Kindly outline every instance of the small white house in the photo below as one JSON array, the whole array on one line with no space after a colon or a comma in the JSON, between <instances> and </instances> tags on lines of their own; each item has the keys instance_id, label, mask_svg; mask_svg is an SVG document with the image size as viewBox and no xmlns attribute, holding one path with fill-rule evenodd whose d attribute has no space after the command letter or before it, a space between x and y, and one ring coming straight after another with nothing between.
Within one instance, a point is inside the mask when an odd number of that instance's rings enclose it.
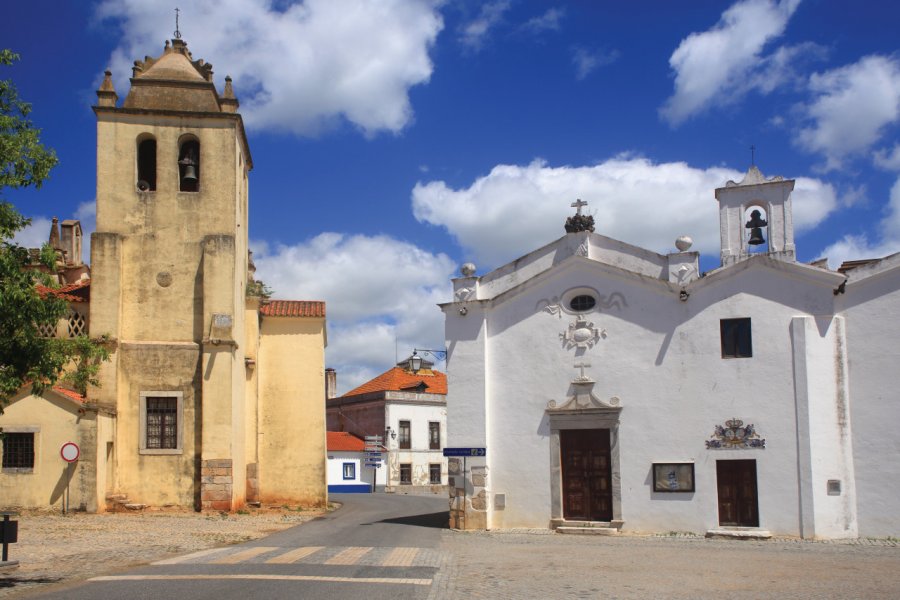
<instances>
[{"instance_id":1,"label":"small white house","mask_svg":"<svg viewBox=\"0 0 900 600\"><path fill-rule=\"evenodd\" d=\"M362 439L346 432L327 431L327 484L329 493L371 493L373 489L373 467L366 466L365 455L365 443Z\"/></svg>"},{"instance_id":2,"label":"small white house","mask_svg":"<svg viewBox=\"0 0 900 600\"><path fill-rule=\"evenodd\" d=\"M664 256L593 232L593 218L582 214L580 200L562 238L489 273L476 277L474 264L463 265L462 276L453 280L454 300L444 304L448 358L448 447L486 448L486 456L450 460L451 526L468 529L589 525L634 531L750 532L820 538L900 535L900 438L893 431L900 418L896 340L900 339L900 254L831 272L823 263L801 264L795 258L791 196L794 180L767 179L753 166L743 180L717 189L721 238L721 267L703 274L689 238L678 238L676 251Z\"/></svg>"},{"instance_id":3,"label":"small white house","mask_svg":"<svg viewBox=\"0 0 900 600\"><path fill-rule=\"evenodd\" d=\"M446 493L447 473L447 459L442 455L446 437L446 404L447 382L446 375L433 369L433 363L414 354L396 366L340 397L326 399L327 428L331 431L351 432L362 438L366 436L382 436L385 468L377 470L376 491L399 493Z\"/></svg>"}]
</instances>

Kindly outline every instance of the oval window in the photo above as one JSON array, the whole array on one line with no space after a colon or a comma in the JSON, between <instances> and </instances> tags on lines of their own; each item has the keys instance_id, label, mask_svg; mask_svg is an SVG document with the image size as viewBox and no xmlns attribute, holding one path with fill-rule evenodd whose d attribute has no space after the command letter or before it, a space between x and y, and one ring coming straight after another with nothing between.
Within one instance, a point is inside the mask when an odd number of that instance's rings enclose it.
<instances>
[{"instance_id":1,"label":"oval window","mask_svg":"<svg viewBox=\"0 0 900 600\"><path fill-rule=\"evenodd\" d=\"M570 300L569 307L574 311L580 312L589 310L595 306L596 302L595 297L584 294L582 295L577 295Z\"/></svg>"}]
</instances>

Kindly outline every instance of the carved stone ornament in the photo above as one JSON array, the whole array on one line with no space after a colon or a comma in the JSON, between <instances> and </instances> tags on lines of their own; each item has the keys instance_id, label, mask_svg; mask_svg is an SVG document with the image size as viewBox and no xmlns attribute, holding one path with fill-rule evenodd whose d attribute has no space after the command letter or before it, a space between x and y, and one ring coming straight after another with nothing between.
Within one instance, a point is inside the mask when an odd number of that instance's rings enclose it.
<instances>
[{"instance_id":1,"label":"carved stone ornament","mask_svg":"<svg viewBox=\"0 0 900 600\"><path fill-rule=\"evenodd\" d=\"M560 334L562 340L566 349L577 348L590 348L594 346L600 338L606 338L606 331L596 328L593 322L589 322L583 317L578 316L569 326L568 329Z\"/></svg>"},{"instance_id":2,"label":"carved stone ornament","mask_svg":"<svg viewBox=\"0 0 900 600\"><path fill-rule=\"evenodd\" d=\"M724 426L716 424L714 433L706 443L706 449L736 449L755 448L764 449L766 440L760 437L757 433L753 424L747 424L746 427L741 419L733 418L725 422Z\"/></svg>"},{"instance_id":3,"label":"carved stone ornament","mask_svg":"<svg viewBox=\"0 0 900 600\"><path fill-rule=\"evenodd\" d=\"M464 287L455 291L456 300L461 302L470 300L474 299L475 289L468 287Z\"/></svg>"},{"instance_id":4,"label":"carved stone ornament","mask_svg":"<svg viewBox=\"0 0 900 600\"><path fill-rule=\"evenodd\" d=\"M554 399L548 402L546 410L551 413L557 413L581 411L598 411L602 412L613 411L617 411L622 408L620 399L614 395L607 401L601 400L592 392L593 381L574 382L575 394L571 396L564 402L558 405Z\"/></svg>"},{"instance_id":5,"label":"carved stone ornament","mask_svg":"<svg viewBox=\"0 0 900 600\"><path fill-rule=\"evenodd\" d=\"M159 286L164 287L169 287L172 282L172 278L171 274L167 271L161 271L156 275L156 280Z\"/></svg>"}]
</instances>

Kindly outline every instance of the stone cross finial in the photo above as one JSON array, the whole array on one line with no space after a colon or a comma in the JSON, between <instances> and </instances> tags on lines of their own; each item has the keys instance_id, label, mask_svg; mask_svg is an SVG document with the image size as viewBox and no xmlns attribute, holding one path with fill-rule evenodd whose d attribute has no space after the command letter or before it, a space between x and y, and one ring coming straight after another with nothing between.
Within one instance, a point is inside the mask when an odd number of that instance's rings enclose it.
<instances>
[{"instance_id":1,"label":"stone cross finial","mask_svg":"<svg viewBox=\"0 0 900 600\"><path fill-rule=\"evenodd\" d=\"M589 381L590 379L585 373L585 368L591 367L590 363L580 362L580 363L573 364L574 368L580 369L580 374L576 380L579 381Z\"/></svg>"},{"instance_id":2,"label":"stone cross finial","mask_svg":"<svg viewBox=\"0 0 900 600\"><path fill-rule=\"evenodd\" d=\"M581 215L582 213L582 207L586 206L588 204L587 202L580 199L578 199L569 206L576 208L576 215Z\"/></svg>"}]
</instances>

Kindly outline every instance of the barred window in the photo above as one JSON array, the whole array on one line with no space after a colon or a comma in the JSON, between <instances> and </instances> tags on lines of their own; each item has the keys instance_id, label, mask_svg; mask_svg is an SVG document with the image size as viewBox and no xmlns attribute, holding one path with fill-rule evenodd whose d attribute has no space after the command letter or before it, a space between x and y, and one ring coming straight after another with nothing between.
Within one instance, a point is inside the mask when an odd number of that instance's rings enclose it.
<instances>
[{"instance_id":1,"label":"barred window","mask_svg":"<svg viewBox=\"0 0 900 600\"><path fill-rule=\"evenodd\" d=\"M429 449L440 449L440 422L429 422Z\"/></svg>"},{"instance_id":2,"label":"barred window","mask_svg":"<svg viewBox=\"0 0 900 600\"><path fill-rule=\"evenodd\" d=\"M139 434L139 450L141 454L181 454L183 450L183 436L184 432L183 413L183 391L144 391L140 393Z\"/></svg>"},{"instance_id":3,"label":"barred window","mask_svg":"<svg viewBox=\"0 0 900 600\"><path fill-rule=\"evenodd\" d=\"M399 421L399 449L411 449L411 430L410 421Z\"/></svg>"},{"instance_id":4,"label":"barred window","mask_svg":"<svg viewBox=\"0 0 900 600\"><path fill-rule=\"evenodd\" d=\"M430 483L432 484L441 485L441 464L429 464Z\"/></svg>"},{"instance_id":5,"label":"barred window","mask_svg":"<svg viewBox=\"0 0 900 600\"><path fill-rule=\"evenodd\" d=\"M412 471L412 467L411 463L404 463L400 465L400 483L403 485L409 485L412 483L412 479L411 475Z\"/></svg>"},{"instance_id":6,"label":"barred window","mask_svg":"<svg viewBox=\"0 0 900 600\"><path fill-rule=\"evenodd\" d=\"M15 433L11 432L3 434L2 444L3 448L2 463L2 469L34 469L35 454L34 432L22 433Z\"/></svg>"}]
</instances>

